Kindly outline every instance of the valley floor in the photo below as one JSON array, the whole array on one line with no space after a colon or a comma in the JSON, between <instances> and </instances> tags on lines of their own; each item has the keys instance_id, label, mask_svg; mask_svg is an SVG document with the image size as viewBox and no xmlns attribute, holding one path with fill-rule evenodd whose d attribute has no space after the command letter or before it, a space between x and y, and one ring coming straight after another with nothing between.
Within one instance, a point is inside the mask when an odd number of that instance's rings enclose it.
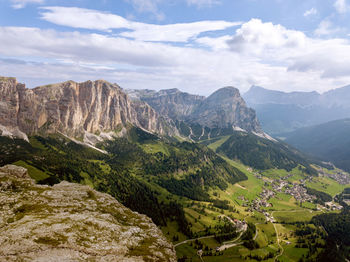
<instances>
[{"instance_id":1,"label":"valley floor","mask_svg":"<svg viewBox=\"0 0 350 262\"><path fill-rule=\"evenodd\" d=\"M212 207L209 203L193 201L189 202L183 201L186 208L186 218L193 223L195 232L199 236L190 240L180 235L179 240L174 242L178 257L182 261L286 261L300 261L304 258L315 258L322 249L317 247L310 253L310 245L320 246L325 243L321 236L325 231L313 235L314 239L309 244L308 239L311 235L300 236L295 233L302 227L316 228L310 221L314 216L325 213L340 212L340 205L333 202L334 206L327 206L314 203L313 199L305 192L299 192L297 185L309 186L324 192L329 192L333 197L349 185L341 185L331 178L321 177L308 177L297 168L290 172L275 169L264 172L258 172L237 162L227 159L231 164L244 171L248 179L230 186L224 191L218 190L211 192L212 197L216 196L223 201L228 201L229 205L234 207L234 211ZM207 228L222 222L220 218L227 218L223 220L233 224L244 223L245 227L249 223L253 224L256 228L252 239L256 244L253 249L247 244L248 240L243 238L246 227L235 238L223 242L219 241L217 232L211 235ZM171 227L162 228L165 234L172 238Z\"/></svg>"}]
</instances>

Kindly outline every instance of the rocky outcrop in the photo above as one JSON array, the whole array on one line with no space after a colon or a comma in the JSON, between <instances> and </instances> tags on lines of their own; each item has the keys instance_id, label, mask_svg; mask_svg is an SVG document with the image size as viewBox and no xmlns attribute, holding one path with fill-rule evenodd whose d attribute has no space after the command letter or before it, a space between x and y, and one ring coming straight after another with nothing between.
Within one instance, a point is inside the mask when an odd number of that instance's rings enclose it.
<instances>
[{"instance_id":1,"label":"rocky outcrop","mask_svg":"<svg viewBox=\"0 0 350 262\"><path fill-rule=\"evenodd\" d=\"M211 129L215 128L241 130L263 134L254 110L248 107L237 89L233 87L226 87L218 90L208 97L193 95L182 92L176 89L162 90L158 92L147 90L127 90L134 98L138 98L152 106L157 112L161 114L177 120L183 120L190 124L195 123L207 128Z\"/></svg>"},{"instance_id":2,"label":"rocky outcrop","mask_svg":"<svg viewBox=\"0 0 350 262\"><path fill-rule=\"evenodd\" d=\"M53 133L60 132L70 137L79 138L86 138L86 133L98 135L108 133L119 132L129 125L132 125L153 133L157 133L162 135L168 132L173 132L172 128L166 128L166 123L159 116L156 111L147 104L140 101L132 101L121 89L118 85L109 83L102 80L77 83L72 81L56 84L43 86L32 89L26 89L24 85L17 83L16 78L6 78L2 77L0 80L0 131L4 135L11 133L15 135L20 132L29 135L40 133Z\"/></svg>"},{"instance_id":3,"label":"rocky outcrop","mask_svg":"<svg viewBox=\"0 0 350 262\"><path fill-rule=\"evenodd\" d=\"M7 261L131 261L177 261L174 249L150 219L145 216L131 211L110 196L93 190L87 186L63 182L52 187L39 185L35 185L24 168L15 166L0 167L0 261Z\"/></svg>"}]
</instances>

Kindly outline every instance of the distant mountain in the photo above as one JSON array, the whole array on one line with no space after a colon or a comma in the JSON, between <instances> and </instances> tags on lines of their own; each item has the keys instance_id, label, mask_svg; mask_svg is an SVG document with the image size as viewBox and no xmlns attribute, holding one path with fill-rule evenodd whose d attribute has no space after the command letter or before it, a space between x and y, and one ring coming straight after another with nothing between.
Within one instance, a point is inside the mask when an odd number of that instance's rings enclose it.
<instances>
[{"instance_id":1,"label":"distant mountain","mask_svg":"<svg viewBox=\"0 0 350 262\"><path fill-rule=\"evenodd\" d=\"M174 89L166 90L162 90L158 92L147 90L127 90L128 94L133 98L137 98L147 103L151 106L160 114L168 117L174 120L180 132L192 139L197 140L201 140L215 137L220 135L229 134L237 130L243 130L257 134L264 135L254 110L248 107L237 89L233 87L226 87L218 90L208 97L193 95Z\"/></svg>"},{"instance_id":2,"label":"distant mountain","mask_svg":"<svg viewBox=\"0 0 350 262\"><path fill-rule=\"evenodd\" d=\"M247 103L250 104L293 104L301 106L309 106L316 103L319 100L320 94L314 91L312 92L292 92L288 93L280 91L270 90L257 86L252 86L243 96Z\"/></svg>"},{"instance_id":3,"label":"distant mountain","mask_svg":"<svg viewBox=\"0 0 350 262\"><path fill-rule=\"evenodd\" d=\"M279 135L284 138L286 142L294 146L304 152L312 155L324 161L332 161L336 166L345 170L350 171L350 119L343 119L330 122L319 125L299 129L290 133L283 134Z\"/></svg>"},{"instance_id":4,"label":"distant mountain","mask_svg":"<svg viewBox=\"0 0 350 262\"><path fill-rule=\"evenodd\" d=\"M293 92L289 93L278 91L268 90L261 87L253 86L248 92L243 95L249 106L255 109L262 126L263 130L271 134L275 134L292 131L302 127L319 124L334 120L350 117L350 105L348 102L350 98L350 86L332 90L321 94L314 92Z\"/></svg>"}]
</instances>

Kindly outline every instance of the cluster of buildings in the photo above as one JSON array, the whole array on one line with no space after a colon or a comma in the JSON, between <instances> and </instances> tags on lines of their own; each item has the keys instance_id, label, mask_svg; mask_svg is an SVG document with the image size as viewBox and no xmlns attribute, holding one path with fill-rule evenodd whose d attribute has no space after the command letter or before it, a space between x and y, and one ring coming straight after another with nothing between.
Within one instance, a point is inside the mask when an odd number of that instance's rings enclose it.
<instances>
[{"instance_id":1,"label":"cluster of buildings","mask_svg":"<svg viewBox=\"0 0 350 262\"><path fill-rule=\"evenodd\" d=\"M309 195L306 188L299 184L292 184L294 185L290 188L286 188L285 193L290 195L294 197L298 202L308 202L306 201L312 202L315 198L316 200L316 196L312 195Z\"/></svg>"},{"instance_id":2,"label":"cluster of buildings","mask_svg":"<svg viewBox=\"0 0 350 262\"><path fill-rule=\"evenodd\" d=\"M335 172L337 173L332 173L327 170L320 168L317 169L319 176L323 176L331 178L338 182L338 183L343 185L350 184L350 176L348 173L339 170Z\"/></svg>"},{"instance_id":3,"label":"cluster of buildings","mask_svg":"<svg viewBox=\"0 0 350 262\"><path fill-rule=\"evenodd\" d=\"M309 178L302 179L298 182L292 182L287 180L294 175L293 174L289 174L283 177L276 179L263 177L260 173L254 173L255 177L265 180L265 186L260 194L258 198L255 199L250 203L244 196L240 196L237 198L243 201L243 206L249 206L249 211L255 210L259 212L264 213L264 208L274 206L268 202L271 198L275 197L277 193L284 193L292 196L299 202L312 202L316 197L307 193L307 189L304 187L306 183L312 179L311 177ZM268 221L274 221L273 217L269 217L268 213L265 215ZM269 185L272 189L268 189Z\"/></svg>"},{"instance_id":4,"label":"cluster of buildings","mask_svg":"<svg viewBox=\"0 0 350 262\"><path fill-rule=\"evenodd\" d=\"M341 210L343 207L340 205L336 203L332 202L326 202L325 205L329 210Z\"/></svg>"}]
</instances>

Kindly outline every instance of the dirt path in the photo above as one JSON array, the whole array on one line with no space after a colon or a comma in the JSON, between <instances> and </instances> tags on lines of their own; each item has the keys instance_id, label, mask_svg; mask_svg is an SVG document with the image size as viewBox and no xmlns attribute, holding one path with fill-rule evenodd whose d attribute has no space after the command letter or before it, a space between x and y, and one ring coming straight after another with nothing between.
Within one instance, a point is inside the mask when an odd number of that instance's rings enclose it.
<instances>
[{"instance_id":1,"label":"dirt path","mask_svg":"<svg viewBox=\"0 0 350 262\"><path fill-rule=\"evenodd\" d=\"M246 188L237 183L234 185L242 189L246 190Z\"/></svg>"},{"instance_id":2,"label":"dirt path","mask_svg":"<svg viewBox=\"0 0 350 262\"><path fill-rule=\"evenodd\" d=\"M217 248L218 251L223 251L229 248L239 245L243 244L243 242L237 243L233 243L239 240L242 237L243 233L247 230L243 230L237 238L224 244Z\"/></svg>"},{"instance_id":3,"label":"dirt path","mask_svg":"<svg viewBox=\"0 0 350 262\"><path fill-rule=\"evenodd\" d=\"M275 256L274 261L276 261L279 257L283 255L284 251L284 249L282 245L281 246L280 241L277 228L275 223L272 223L275 230L277 241L277 243L281 251L280 252L280 253ZM274 210L271 214L271 217L273 217L273 213L275 212Z\"/></svg>"}]
</instances>

